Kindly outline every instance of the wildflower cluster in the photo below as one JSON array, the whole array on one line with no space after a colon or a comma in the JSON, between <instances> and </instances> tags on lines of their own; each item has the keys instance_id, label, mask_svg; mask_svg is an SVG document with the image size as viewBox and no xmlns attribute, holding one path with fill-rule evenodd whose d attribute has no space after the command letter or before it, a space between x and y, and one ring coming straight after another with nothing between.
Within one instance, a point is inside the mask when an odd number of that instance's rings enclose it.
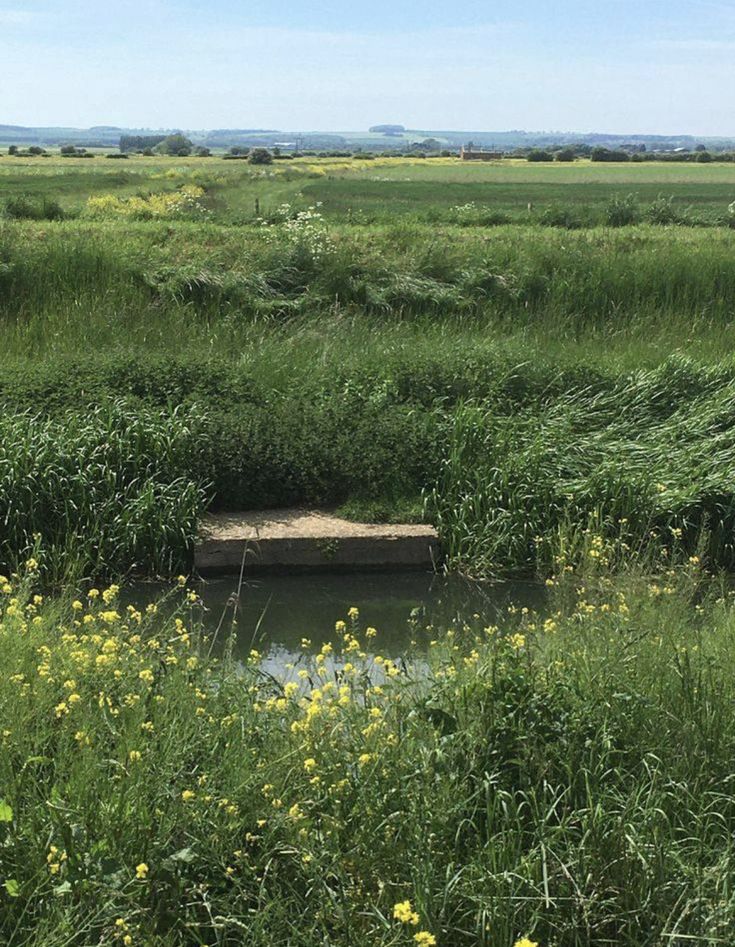
<instances>
[{"instance_id":1,"label":"wildflower cluster","mask_svg":"<svg viewBox=\"0 0 735 947\"><path fill-rule=\"evenodd\" d=\"M198 185L187 184L172 192L151 193L145 196L119 197L113 194L94 196L88 198L84 215L92 218L125 217L137 220L147 220L157 218L167 219L188 216L202 216L208 212L201 201L205 194L204 188Z\"/></svg>"},{"instance_id":2,"label":"wildflower cluster","mask_svg":"<svg viewBox=\"0 0 735 947\"><path fill-rule=\"evenodd\" d=\"M287 245L306 252L313 261L317 262L334 249L334 244L328 231L324 217L320 210L321 203L319 202L303 210L296 210L288 203L282 204L268 220L261 220L261 224L268 229L268 236L271 241L285 241Z\"/></svg>"},{"instance_id":3,"label":"wildflower cluster","mask_svg":"<svg viewBox=\"0 0 735 947\"><path fill-rule=\"evenodd\" d=\"M398 659L379 653L380 636L353 607L319 646L308 641L277 674L264 673L263 655L253 649L240 660L209 658L196 622L199 598L182 575L169 593L176 604L126 605L119 587L92 588L65 604L49 603L33 589L39 562L29 561L24 574L0 578L0 644L5 668L0 687L0 873L5 892L0 924L25 926L31 896L48 929L68 929L79 917L92 918L88 940L132 947L173 928L182 941L193 929L201 942L214 942L221 932L255 943L280 943L289 937L284 916L301 918L313 943L365 942L388 947L443 947L465 931L480 943L495 926L520 938L515 947L539 947L522 932L544 931L549 909L530 883L522 901L506 894L529 873L525 851L547 831L529 800L561 816L574 830L552 827L561 862L549 863L547 880L552 895L568 890L567 866L584 867L596 887L612 870L607 835L597 848L589 819L601 819L606 805L617 819L624 786L594 782L601 805L591 814L583 783L577 805L569 753L589 780L627 764L608 735L621 714L647 713L651 701L663 702L657 719L672 720L671 734L625 719L636 780L653 743L669 767L686 767L696 753L680 753L681 740L696 740L699 731L675 718L690 707L670 685L651 690L647 703L625 697L647 667L664 679L667 656L661 633L644 638L646 607L674 606L676 596L632 602L622 588L575 585L571 605L540 613L511 604L493 625L476 613L443 628L413 622L414 638L426 637L427 650ZM675 639L669 652L679 680L704 654ZM656 847L658 824L629 804L631 826L649 846ZM562 937L573 936L579 916L560 896L553 920ZM626 878L642 867L636 851L614 853ZM471 869L449 889L459 857ZM324 890L324 879L340 891L339 911ZM608 904L592 919L606 932ZM588 831L589 841L579 853L579 831ZM691 848L678 848L676 859L691 857ZM642 662L633 650L650 646ZM681 818L675 797L666 798ZM498 868L487 872L489 854Z\"/></svg>"}]
</instances>

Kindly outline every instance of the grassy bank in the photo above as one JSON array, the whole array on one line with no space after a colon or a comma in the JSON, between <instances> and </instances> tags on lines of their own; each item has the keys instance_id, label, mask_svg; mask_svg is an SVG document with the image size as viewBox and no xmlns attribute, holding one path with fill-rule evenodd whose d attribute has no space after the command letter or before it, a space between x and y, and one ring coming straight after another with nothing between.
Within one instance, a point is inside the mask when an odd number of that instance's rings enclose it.
<instances>
[{"instance_id":1,"label":"grassy bank","mask_svg":"<svg viewBox=\"0 0 735 947\"><path fill-rule=\"evenodd\" d=\"M728 883L735 813L729 788L733 749L733 614L730 602L693 601L699 578L696 564L679 576L622 584L564 581L551 617L511 613L500 628L483 629L472 619L451 631L416 629L417 641L429 641L428 663L392 665L362 651L381 647L355 614L334 633L334 655L304 655L288 682L260 675L256 655L247 669L206 659L197 650L196 603L182 602L181 619L149 612L118 614L115 589L73 605L33 599L33 562L19 588L3 587L0 788L0 931L6 943L56 947L81 944L213 945L262 944L414 945L421 930L443 945L509 945L526 935L545 947L614 943L619 947L690 942L725 943L735 921L735 907Z\"/></svg>"},{"instance_id":2,"label":"grassy bank","mask_svg":"<svg viewBox=\"0 0 735 947\"><path fill-rule=\"evenodd\" d=\"M12 947L197 947L350 945L354 947L654 947L728 943L735 919L731 882L735 611L706 573L735 566L735 364L732 360L735 239L728 215L733 167L464 167L456 161L295 161L271 171L223 160L1 161L0 177L20 219L0 221L0 574L0 788L0 941ZM319 654L304 651L282 677L264 673L258 654L236 663L224 620L214 643L202 631L203 606L184 578L159 606L123 608L117 587L89 591L91 579L187 572L198 518L204 511L297 505L333 506L354 517L431 520L440 529L449 568L482 577L522 573L546 577L551 606L542 616L512 607L496 629L467 614L451 628L410 626L416 642L397 663L379 658L381 638L353 610ZM57 218L23 220L30 206Z\"/></svg>"},{"instance_id":3,"label":"grassy bank","mask_svg":"<svg viewBox=\"0 0 735 947\"><path fill-rule=\"evenodd\" d=\"M450 349L355 370L331 363L275 388L237 364L146 357L80 359L6 372L1 392L6 411L0 424L0 507L6 525L0 549L10 566L41 538L50 571L58 577L73 563L94 574L176 571L187 568L197 515L204 509L266 508L296 504L347 505L351 514L384 518L427 517L439 526L451 566L477 575L546 571L554 555L551 539L593 526L638 548L655 539L665 546L672 528L681 531L680 545L690 552L705 551L712 565L731 566L735 506L732 486L734 369L726 363L707 368L677 356L655 369L623 373L522 363L491 347L468 358L466 346Z\"/></svg>"},{"instance_id":4,"label":"grassy bank","mask_svg":"<svg viewBox=\"0 0 735 947\"><path fill-rule=\"evenodd\" d=\"M441 530L450 566L478 574L547 571L554 556L547 537L578 534L590 526L636 547L680 529L683 549L705 551L713 565L731 566L733 513L731 422L735 230L644 223L571 230L528 217L522 225L488 226L473 197L455 207L457 189L487 189L488 196L529 186L566 188L570 206L594 189L637 183L644 190L659 183L694 188L702 201L724 202L732 168L468 167L397 159L382 161L302 160L264 172L238 162L131 159L123 168L99 161L3 163L0 172L17 191L25 175L35 201L59 179L49 198L76 203L63 220L4 220L0 226L0 399L3 435L0 445L0 560L11 569L41 537L49 570L57 578L74 568L92 574L176 572L189 566L196 517L205 509L261 508L301 504L340 507L354 517L431 519ZM349 187L384 195L369 221L358 198L345 210ZM396 188L408 197L423 188L415 214L389 213ZM183 208L175 202L194 188L198 196ZM260 219L244 210L258 194Z\"/></svg>"},{"instance_id":5,"label":"grassy bank","mask_svg":"<svg viewBox=\"0 0 735 947\"><path fill-rule=\"evenodd\" d=\"M293 221L290 217L267 227L229 228L204 223L114 222L11 223L0 226L0 313L6 337L3 359L94 349L208 350L236 357L247 351L253 320L277 328L299 318L323 319L328 315L366 315L374 325L392 325L398 321L442 319L497 335L526 333L536 345L585 337L623 338L643 345L651 333L667 347L719 339L722 351L732 344L731 303L735 289L732 261L735 232L641 227L570 232L529 227L465 228L448 226L439 230L418 225L365 228L332 225L316 213Z\"/></svg>"}]
</instances>

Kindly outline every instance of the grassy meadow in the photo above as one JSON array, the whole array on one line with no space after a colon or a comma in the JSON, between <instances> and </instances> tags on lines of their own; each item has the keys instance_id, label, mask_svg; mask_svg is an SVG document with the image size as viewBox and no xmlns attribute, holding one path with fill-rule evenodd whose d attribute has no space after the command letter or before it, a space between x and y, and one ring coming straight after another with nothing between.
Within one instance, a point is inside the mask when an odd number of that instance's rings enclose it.
<instances>
[{"instance_id":1,"label":"grassy meadow","mask_svg":"<svg viewBox=\"0 0 735 947\"><path fill-rule=\"evenodd\" d=\"M475 575L544 572L549 566L534 538L594 527L617 536L621 518L638 544L674 526L694 550L704 541L716 567L732 561L729 411L731 402L735 231L729 211L735 174L730 165L531 165L514 161L477 166L450 159L297 159L260 167L239 160L136 158L124 159L0 158L5 215L0 224L0 397L4 406L0 500L6 526L0 538L0 559L11 569L41 537L50 576L165 573L187 569L197 515L205 509L260 508L302 503L341 507L348 515L401 519L429 518L441 528L450 566Z\"/></svg>"},{"instance_id":2,"label":"grassy meadow","mask_svg":"<svg viewBox=\"0 0 735 947\"><path fill-rule=\"evenodd\" d=\"M726 576L735 563L735 217L735 165L462 163L455 159L301 158L261 166L219 158L14 158L0 156L0 603L0 941L15 947L302 945L406 947L682 947L728 943L735 923L732 892L733 606ZM215 659L201 629L201 603L187 581L198 517L206 510L260 509L300 504L337 508L349 517L433 522L441 534L448 568L483 580L528 575L546 583L553 606L543 616L511 609L497 628L484 628L473 614L452 628L415 627L416 650L397 663L380 659L380 634L351 613L322 652L305 649L282 681L231 659L225 634ZM118 586L131 575L176 577L168 601L141 611L119 605Z\"/></svg>"}]
</instances>

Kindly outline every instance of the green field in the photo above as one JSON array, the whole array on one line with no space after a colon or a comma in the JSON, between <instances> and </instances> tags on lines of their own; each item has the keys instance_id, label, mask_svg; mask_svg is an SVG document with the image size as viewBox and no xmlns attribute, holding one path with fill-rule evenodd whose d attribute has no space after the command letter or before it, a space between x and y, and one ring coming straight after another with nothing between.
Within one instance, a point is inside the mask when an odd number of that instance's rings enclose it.
<instances>
[{"instance_id":1,"label":"green field","mask_svg":"<svg viewBox=\"0 0 735 947\"><path fill-rule=\"evenodd\" d=\"M635 523L635 541L675 525L692 548L706 539L715 564L730 565L733 508L727 431L716 437L731 398L735 233L729 225L729 166L464 165L457 160L299 160L262 167L219 159L7 159L0 166L8 215L0 227L0 314L4 328L2 392L7 457L0 503L6 511L0 556L10 568L41 533L52 574L78 569L100 573L176 571L187 566L197 513L212 508L255 508L300 503L340 506L352 516L430 518L441 527L452 566L478 575L547 569L533 537L595 524L615 533L619 517ZM621 206L639 211L617 226L547 226L541 221L544 207L572 211L582 204L603 217ZM699 227L687 216L667 225L646 223L647 201L699 207ZM127 415L139 419L145 450L108 436ZM523 224L484 224L485 208L523 217ZM110 471L98 491L81 472L99 468ZM44 199L63 219L32 219ZM70 470L79 499L64 503ZM692 465L691 452L701 453L706 479ZM116 452L109 462L99 445L110 440ZM528 188L544 198L528 210Z\"/></svg>"},{"instance_id":2,"label":"green field","mask_svg":"<svg viewBox=\"0 0 735 947\"><path fill-rule=\"evenodd\" d=\"M735 227L735 165L462 163L451 159L299 159L262 166L220 159L0 159L0 547L0 774L0 940L12 947L229 947L238 944L373 947L510 947L526 938L542 947L675 947L728 944L735 922L732 890L732 597L728 592L735 555ZM546 582L552 601L548 615L512 611L489 631L468 614L450 628L414 628L418 648L396 664L375 661L376 643L356 615L334 634L334 655L305 653L288 681L207 653L196 592L173 591L157 612L126 611L101 583L190 573L197 520L207 510L262 509L301 504L335 508L354 518L432 521L440 531L448 569L483 579L522 575Z\"/></svg>"},{"instance_id":3,"label":"green field","mask_svg":"<svg viewBox=\"0 0 735 947\"><path fill-rule=\"evenodd\" d=\"M595 164L581 159L573 164L534 164L508 159L487 164L464 163L456 159L377 158L373 160L341 158L329 159L301 158L277 163L264 170L248 166L247 162L192 158L161 159L132 156L126 160L111 161L99 155L94 160L8 157L0 160L0 180L3 195L31 194L58 198L70 213L80 213L88 196L107 192L128 196L141 192L171 190L186 181L205 183L208 193L205 202L216 220L226 224L254 217L256 197L264 214L273 211L284 199L304 208L320 200L326 215L342 219L347 212L372 222L390 223L397 213L422 220L452 219L451 208L473 202L494 212L509 214L515 222L533 222L545 208L562 206L587 213L593 223L611 197L634 194L643 206L661 197L673 199L675 208L709 224L726 217L729 204L735 199L735 166L728 164Z\"/></svg>"}]
</instances>

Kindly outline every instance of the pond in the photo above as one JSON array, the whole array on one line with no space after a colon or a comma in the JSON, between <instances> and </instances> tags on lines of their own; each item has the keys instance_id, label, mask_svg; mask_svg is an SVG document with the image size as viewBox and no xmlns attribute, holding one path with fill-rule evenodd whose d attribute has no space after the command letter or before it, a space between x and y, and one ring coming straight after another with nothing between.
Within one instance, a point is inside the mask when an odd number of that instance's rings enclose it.
<instances>
[{"instance_id":1,"label":"pond","mask_svg":"<svg viewBox=\"0 0 735 947\"><path fill-rule=\"evenodd\" d=\"M425 646L429 636L415 634L429 623L438 629L446 628L478 615L485 625L494 624L510 605L542 609L546 592L540 584L529 582L479 583L453 576L444 576L431 573L371 573L342 575L301 575L246 578L238 596L237 577L218 578L199 582L196 587L204 603L204 622L207 633L217 636L220 646L234 626L236 637L236 653L244 657L255 647L264 655L264 667L272 673L280 670L300 653L301 639L310 638L315 648L334 639L335 621L347 619L347 611L354 606L360 610L360 626L376 628L375 649L387 657L397 658L407 651L412 641ZM162 586L150 583L140 583L131 590L125 601L142 607L161 596Z\"/></svg>"}]
</instances>

